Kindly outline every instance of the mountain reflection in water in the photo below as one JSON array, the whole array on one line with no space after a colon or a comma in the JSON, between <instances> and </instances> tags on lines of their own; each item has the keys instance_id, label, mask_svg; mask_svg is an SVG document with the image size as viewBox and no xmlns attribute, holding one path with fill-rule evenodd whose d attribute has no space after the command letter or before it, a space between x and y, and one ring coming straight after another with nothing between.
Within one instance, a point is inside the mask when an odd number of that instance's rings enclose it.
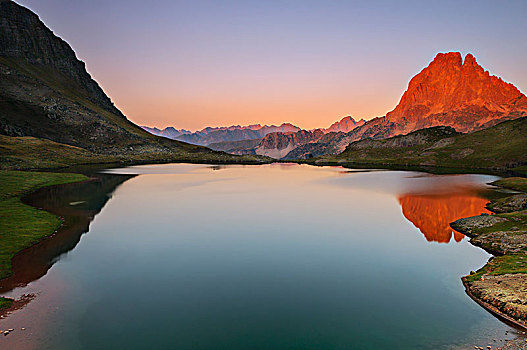
<instances>
[{"instance_id":1,"label":"mountain reflection in water","mask_svg":"<svg viewBox=\"0 0 527 350\"><path fill-rule=\"evenodd\" d=\"M24 198L25 203L48 211L64 219L64 224L55 234L28 248L15 255L12 261L13 274L9 277L2 280L0 284L0 293L5 293L17 287L21 287L45 275L54 263L59 260L59 257L75 248L84 233L88 232L90 224L94 218L102 209L111 197L112 192L120 185L134 176L128 175L111 175L97 174L97 177L85 182L67 184L42 188Z\"/></svg>"},{"instance_id":2,"label":"mountain reflection in water","mask_svg":"<svg viewBox=\"0 0 527 350\"><path fill-rule=\"evenodd\" d=\"M455 193L429 194L405 194L398 197L404 217L415 225L429 242L449 243L453 235L455 242L460 242L464 237L464 235L452 229L449 224L458 219L478 215L482 213L490 213L485 207L489 200L480 197L472 191L467 190L464 194L457 191Z\"/></svg>"}]
</instances>

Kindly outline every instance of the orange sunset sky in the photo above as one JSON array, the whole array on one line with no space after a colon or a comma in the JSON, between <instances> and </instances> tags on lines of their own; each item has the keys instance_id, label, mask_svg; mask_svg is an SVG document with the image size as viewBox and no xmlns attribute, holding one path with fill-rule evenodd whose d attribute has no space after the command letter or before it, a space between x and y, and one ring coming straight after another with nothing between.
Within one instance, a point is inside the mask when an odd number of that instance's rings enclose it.
<instances>
[{"instance_id":1,"label":"orange sunset sky","mask_svg":"<svg viewBox=\"0 0 527 350\"><path fill-rule=\"evenodd\" d=\"M516 85L524 93L527 89L527 45L525 45L527 1L443 1L439 2L411 1L179 1L160 0L154 2L116 0L112 1L20 0L21 4L33 9L52 30L71 44L80 59L86 61L88 70L130 120L141 125L197 130L205 126L291 123L307 129L325 127L349 114L356 119L381 116L395 107L410 79L429 63L438 52L454 51L471 52L485 69Z\"/></svg>"}]
</instances>

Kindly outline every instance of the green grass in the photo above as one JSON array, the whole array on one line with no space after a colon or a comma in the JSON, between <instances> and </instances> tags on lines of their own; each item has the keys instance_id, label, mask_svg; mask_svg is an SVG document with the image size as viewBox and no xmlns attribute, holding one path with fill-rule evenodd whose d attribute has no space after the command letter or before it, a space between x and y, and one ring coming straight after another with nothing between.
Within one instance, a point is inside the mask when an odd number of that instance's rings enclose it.
<instances>
[{"instance_id":1,"label":"green grass","mask_svg":"<svg viewBox=\"0 0 527 350\"><path fill-rule=\"evenodd\" d=\"M55 142L48 140L31 137L12 137L0 135L0 169L4 170L9 169L30 169L57 168L66 167L71 165L110 161L113 160L109 157L99 156L81 148L71 146Z\"/></svg>"},{"instance_id":2,"label":"green grass","mask_svg":"<svg viewBox=\"0 0 527 350\"><path fill-rule=\"evenodd\" d=\"M185 152L179 153L171 152L163 154L153 152L141 154L115 155L96 154L85 149L34 137L13 137L0 135L0 170L52 169L61 168L82 164L99 164L118 163L127 164L171 162L212 163L225 163L256 164L269 163L272 159L261 156L234 156L219 152L202 152L200 148L197 152Z\"/></svg>"},{"instance_id":3,"label":"green grass","mask_svg":"<svg viewBox=\"0 0 527 350\"><path fill-rule=\"evenodd\" d=\"M527 177L527 166L519 166L512 169L515 173L516 173L521 176Z\"/></svg>"},{"instance_id":4,"label":"green grass","mask_svg":"<svg viewBox=\"0 0 527 350\"><path fill-rule=\"evenodd\" d=\"M484 227L476 229L473 231L478 234L483 234L495 232L501 232L505 231L511 234L519 234L527 231L527 214L526 210L521 212L517 212L500 214L495 215L498 217L505 218L508 220L506 221L500 222L488 227Z\"/></svg>"},{"instance_id":5,"label":"green grass","mask_svg":"<svg viewBox=\"0 0 527 350\"><path fill-rule=\"evenodd\" d=\"M13 300L8 298L0 297L0 310L3 309L11 307Z\"/></svg>"},{"instance_id":6,"label":"green grass","mask_svg":"<svg viewBox=\"0 0 527 350\"><path fill-rule=\"evenodd\" d=\"M16 253L36 243L56 230L60 225L60 220L53 214L27 205L21 202L21 197L41 187L80 181L87 179L84 175L77 174L10 171L0 171L0 278L5 278L11 274L11 260Z\"/></svg>"},{"instance_id":7,"label":"green grass","mask_svg":"<svg viewBox=\"0 0 527 350\"><path fill-rule=\"evenodd\" d=\"M527 178L519 177L509 177L492 182L491 184L496 186L522 192L527 192Z\"/></svg>"},{"instance_id":8,"label":"green grass","mask_svg":"<svg viewBox=\"0 0 527 350\"><path fill-rule=\"evenodd\" d=\"M512 255L507 255L499 256L494 258L490 261L483 267L475 273L466 277L469 282L480 280L483 275L499 275L508 274L527 273L527 255L517 254Z\"/></svg>"},{"instance_id":9,"label":"green grass","mask_svg":"<svg viewBox=\"0 0 527 350\"><path fill-rule=\"evenodd\" d=\"M495 257L477 272L466 277L469 282L472 282L481 279L482 276L487 274L492 275L515 274L520 273L527 274L527 254L508 254ZM527 210L498 214L495 216L507 219L507 220L488 227L476 229L474 233L481 234L491 234L494 232L506 232L510 235L523 234L527 231ZM494 185L523 192L527 192L527 179L519 177L512 177L498 180L492 183ZM509 197L498 199L499 202L503 202L514 197L509 195ZM496 200L490 202L491 207Z\"/></svg>"}]
</instances>

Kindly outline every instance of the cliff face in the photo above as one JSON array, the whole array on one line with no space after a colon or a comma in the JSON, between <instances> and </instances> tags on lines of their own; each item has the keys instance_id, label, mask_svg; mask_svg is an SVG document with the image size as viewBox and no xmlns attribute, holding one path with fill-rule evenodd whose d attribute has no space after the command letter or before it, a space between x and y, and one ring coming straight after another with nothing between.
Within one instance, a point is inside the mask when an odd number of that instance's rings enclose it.
<instances>
[{"instance_id":1,"label":"cliff face","mask_svg":"<svg viewBox=\"0 0 527 350\"><path fill-rule=\"evenodd\" d=\"M334 153L338 149L343 148L348 144L346 143L339 147L340 141L346 133L356 129L366 123L363 119L356 121L350 116L348 116L332 124L329 128L323 129L318 129L310 131L302 130L295 133L273 133L263 138L260 144L256 149L256 153L273 157L276 156L282 159L297 159L308 158L323 154Z\"/></svg>"},{"instance_id":2,"label":"cliff face","mask_svg":"<svg viewBox=\"0 0 527 350\"><path fill-rule=\"evenodd\" d=\"M124 117L100 87L91 77L86 70L84 62L78 60L74 52L66 42L57 36L41 22L38 16L27 9L9 0L1 0L0 5L0 47L0 56L26 61L31 64L48 66L53 68L75 80L89 95L91 101L97 104L110 112Z\"/></svg>"},{"instance_id":3,"label":"cliff face","mask_svg":"<svg viewBox=\"0 0 527 350\"><path fill-rule=\"evenodd\" d=\"M268 156L279 159L283 158L292 150L300 145L301 145L319 140L325 134L320 128L313 131L301 130L297 132L291 132L285 133L279 132L266 135L255 149L256 154Z\"/></svg>"},{"instance_id":4,"label":"cliff face","mask_svg":"<svg viewBox=\"0 0 527 350\"><path fill-rule=\"evenodd\" d=\"M470 132L487 126L495 120L518 117L527 112L527 98L514 85L505 82L500 78L492 76L479 65L471 54L467 54L464 62L460 53L456 52L438 54L430 64L411 80L407 89L396 108L386 115L386 120L396 125L391 134L403 133L430 126L445 125L453 127L460 132Z\"/></svg>"},{"instance_id":5,"label":"cliff face","mask_svg":"<svg viewBox=\"0 0 527 350\"><path fill-rule=\"evenodd\" d=\"M347 142L368 138L380 139L402 134L425 128L443 125L452 127L461 132L471 132L490 127L504 121L527 116L527 97L520 92L514 85L505 82L500 78L492 76L479 65L471 54L466 55L464 62L460 53L456 52L449 53L439 53L431 63L412 79L396 108L384 117L376 118L366 122L363 126L355 129L347 135Z\"/></svg>"}]
</instances>

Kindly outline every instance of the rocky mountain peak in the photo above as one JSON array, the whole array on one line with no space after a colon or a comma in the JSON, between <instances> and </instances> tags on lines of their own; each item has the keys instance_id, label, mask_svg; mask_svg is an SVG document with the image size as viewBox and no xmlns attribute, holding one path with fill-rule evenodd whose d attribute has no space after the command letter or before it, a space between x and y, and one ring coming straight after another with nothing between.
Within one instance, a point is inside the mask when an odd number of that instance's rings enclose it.
<instances>
[{"instance_id":1,"label":"rocky mountain peak","mask_svg":"<svg viewBox=\"0 0 527 350\"><path fill-rule=\"evenodd\" d=\"M330 132L349 132L365 123L364 119L357 121L351 116L347 116L336 122L326 129L322 130L327 133Z\"/></svg>"},{"instance_id":2,"label":"rocky mountain peak","mask_svg":"<svg viewBox=\"0 0 527 350\"><path fill-rule=\"evenodd\" d=\"M475 57L470 53L468 53L465 57L465 59L463 65L466 66L476 66L480 67L477 63Z\"/></svg>"},{"instance_id":3,"label":"rocky mountain peak","mask_svg":"<svg viewBox=\"0 0 527 350\"><path fill-rule=\"evenodd\" d=\"M479 65L472 54L467 54L464 59L459 52L438 53L433 61L410 81L407 89L396 108L385 117L388 121L400 124L398 132L402 133L414 130L417 124L430 126L443 124L452 126L459 131L468 131L473 130L475 117L476 124L484 124L496 118L497 114L516 112L522 113L527 112L527 98L514 85L504 82L500 77L492 76ZM423 119L440 117L444 120L423 124ZM471 120L468 126L464 122ZM456 119L451 118L455 113Z\"/></svg>"}]
</instances>

